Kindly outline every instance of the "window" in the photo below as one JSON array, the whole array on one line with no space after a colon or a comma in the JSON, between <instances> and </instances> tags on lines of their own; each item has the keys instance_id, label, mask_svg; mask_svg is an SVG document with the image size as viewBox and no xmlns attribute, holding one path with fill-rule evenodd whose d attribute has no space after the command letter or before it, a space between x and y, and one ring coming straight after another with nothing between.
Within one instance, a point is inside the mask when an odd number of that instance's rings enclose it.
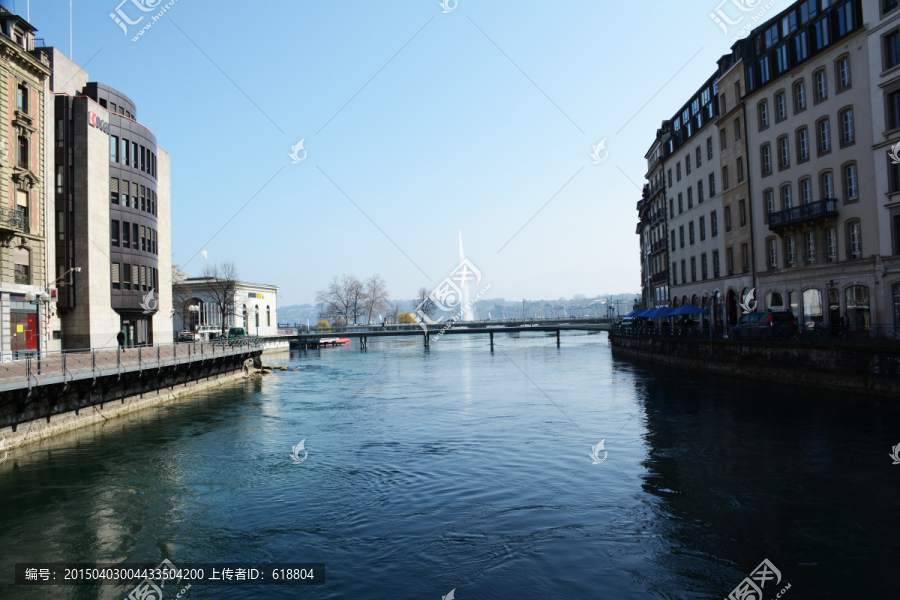
<instances>
[{"instance_id":1,"label":"window","mask_svg":"<svg viewBox=\"0 0 900 600\"><path fill-rule=\"evenodd\" d=\"M769 144L765 144L761 149L761 167L762 175L767 175L772 173L772 165L771 148Z\"/></svg>"},{"instance_id":2,"label":"window","mask_svg":"<svg viewBox=\"0 0 900 600\"><path fill-rule=\"evenodd\" d=\"M146 252L147 250L147 234L145 226L141 225L140 228L140 250Z\"/></svg>"},{"instance_id":3,"label":"window","mask_svg":"<svg viewBox=\"0 0 900 600\"><path fill-rule=\"evenodd\" d=\"M30 279L30 252L27 248L19 247L13 248L14 278L14 283L29 285L32 283Z\"/></svg>"},{"instance_id":4,"label":"window","mask_svg":"<svg viewBox=\"0 0 900 600\"><path fill-rule=\"evenodd\" d=\"M786 245L786 258L788 266L794 266L794 236L790 236L785 239Z\"/></svg>"},{"instance_id":5,"label":"window","mask_svg":"<svg viewBox=\"0 0 900 600\"><path fill-rule=\"evenodd\" d=\"M831 150L830 130L830 123L827 118L822 120L818 124L818 146L820 154L828 152Z\"/></svg>"},{"instance_id":6,"label":"window","mask_svg":"<svg viewBox=\"0 0 900 600\"><path fill-rule=\"evenodd\" d=\"M780 92L775 95L776 115L776 122L779 122L787 118L786 104L786 100L784 92Z\"/></svg>"},{"instance_id":7,"label":"window","mask_svg":"<svg viewBox=\"0 0 900 600\"><path fill-rule=\"evenodd\" d=\"M841 144L844 145L852 143L855 141L855 136L853 112L852 108L848 108L840 113L841 131Z\"/></svg>"},{"instance_id":8,"label":"window","mask_svg":"<svg viewBox=\"0 0 900 600\"><path fill-rule=\"evenodd\" d=\"M727 137L725 129L720 130L720 146L723 150L727 148Z\"/></svg>"},{"instance_id":9,"label":"window","mask_svg":"<svg viewBox=\"0 0 900 600\"><path fill-rule=\"evenodd\" d=\"M698 168L701 167L702 163L702 152L700 147L698 146L696 149L696 165Z\"/></svg>"},{"instance_id":10,"label":"window","mask_svg":"<svg viewBox=\"0 0 900 600\"><path fill-rule=\"evenodd\" d=\"M725 231L728 232L732 231L731 218L731 208L729 205L728 207L724 207L723 211L725 223Z\"/></svg>"},{"instance_id":11,"label":"window","mask_svg":"<svg viewBox=\"0 0 900 600\"><path fill-rule=\"evenodd\" d=\"M683 260L681 262L681 275L682 283L687 283L687 279L686 262L687 261Z\"/></svg>"},{"instance_id":12,"label":"window","mask_svg":"<svg viewBox=\"0 0 900 600\"><path fill-rule=\"evenodd\" d=\"M670 198L669 201L669 205L670 217L668 218L673 219L674 217L674 200Z\"/></svg>"},{"instance_id":13,"label":"window","mask_svg":"<svg viewBox=\"0 0 900 600\"><path fill-rule=\"evenodd\" d=\"M687 191L688 209L691 209L693 206L693 191L692 187L688 187Z\"/></svg>"},{"instance_id":14,"label":"window","mask_svg":"<svg viewBox=\"0 0 900 600\"><path fill-rule=\"evenodd\" d=\"M760 82L763 84L767 84L771 77L769 66L768 56L764 56L758 63L759 70L760 74Z\"/></svg>"},{"instance_id":15,"label":"window","mask_svg":"<svg viewBox=\"0 0 900 600\"><path fill-rule=\"evenodd\" d=\"M737 182L741 184L744 180L744 172L743 161L742 157L738 157L736 160Z\"/></svg>"},{"instance_id":16,"label":"window","mask_svg":"<svg viewBox=\"0 0 900 600\"><path fill-rule=\"evenodd\" d=\"M56 165L56 194L64 194L64 173L62 165Z\"/></svg>"},{"instance_id":17,"label":"window","mask_svg":"<svg viewBox=\"0 0 900 600\"><path fill-rule=\"evenodd\" d=\"M672 263L672 284L677 286L678 282L677 263Z\"/></svg>"},{"instance_id":18,"label":"window","mask_svg":"<svg viewBox=\"0 0 900 600\"><path fill-rule=\"evenodd\" d=\"M775 212L774 198L774 194L772 190L767 190L764 192L764 196L766 207L765 223L768 223L768 218L769 214Z\"/></svg>"},{"instance_id":19,"label":"window","mask_svg":"<svg viewBox=\"0 0 900 600\"><path fill-rule=\"evenodd\" d=\"M689 223L689 241L690 245L694 245L695 243L695 231L694 222L692 221L690 222Z\"/></svg>"},{"instance_id":20,"label":"window","mask_svg":"<svg viewBox=\"0 0 900 600\"><path fill-rule=\"evenodd\" d=\"M836 66L837 72L838 92L843 91L851 86L850 67L849 58L844 58L837 61Z\"/></svg>"},{"instance_id":21,"label":"window","mask_svg":"<svg viewBox=\"0 0 900 600\"><path fill-rule=\"evenodd\" d=\"M792 190L790 184L788 184L781 187L781 210L787 210L792 208Z\"/></svg>"},{"instance_id":22,"label":"window","mask_svg":"<svg viewBox=\"0 0 900 600\"><path fill-rule=\"evenodd\" d=\"M804 127L797 131L797 139L798 161L799 162L805 161L809 159L809 142L808 129Z\"/></svg>"},{"instance_id":23,"label":"window","mask_svg":"<svg viewBox=\"0 0 900 600\"><path fill-rule=\"evenodd\" d=\"M686 175L690 175L691 171L691 157L689 154L685 156L685 167Z\"/></svg>"},{"instance_id":24,"label":"window","mask_svg":"<svg viewBox=\"0 0 900 600\"><path fill-rule=\"evenodd\" d=\"M777 255L777 241L773 238L768 239L768 264L770 268L777 268L778 264Z\"/></svg>"},{"instance_id":25,"label":"window","mask_svg":"<svg viewBox=\"0 0 900 600\"><path fill-rule=\"evenodd\" d=\"M110 183L110 200L112 204L119 205L119 179L115 178L111 178Z\"/></svg>"},{"instance_id":26,"label":"window","mask_svg":"<svg viewBox=\"0 0 900 600\"><path fill-rule=\"evenodd\" d=\"M775 53L776 69L777 73L783 73L787 70L789 66L788 59L788 45L784 44L776 49Z\"/></svg>"},{"instance_id":27,"label":"window","mask_svg":"<svg viewBox=\"0 0 900 600\"><path fill-rule=\"evenodd\" d=\"M827 85L827 79L824 70L820 70L815 74L816 88L816 103L824 100L828 98Z\"/></svg>"},{"instance_id":28,"label":"window","mask_svg":"<svg viewBox=\"0 0 900 600\"><path fill-rule=\"evenodd\" d=\"M807 264L815 264L815 238L814 233L810 231L805 234L805 248L806 260Z\"/></svg>"},{"instance_id":29,"label":"window","mask_svg":"<svg viewBox=\"0 0 900 600\"><path fill-rule=\"evenodd\" d=\"M816 44L816 50L820 50L827 46L830 42L829 20L827 15L814 24L813 28Z\"/></svg>"},{"instance_id":30,"label":"window","mask_svg":"<svg viewBox=\"0 0 900 600\"><path fill-rule=\"evenodd\" d=\"M683 225L679 227L680 241L680 247L683 248L685 247L685 234L684 227Z\"/></svg>"},{"instance_id":31,"label":"window","mask_svg":"<svg viewBox=\"0 0 900 600\"><path fill-rule=\"evenodd\" d=\"M115 103L111 103L110 102L109 107L110 112L115 113L117 112L117 107Z\"/></svg>"},{"instance_id":32,"label":"window","mask_svg":"<svg viewBox=\"0 0 900 600\"><path fill-rule=\"evenodd\" d=\"M727 103L726 98L724 94L723 93L720 97L721 107L721 114L727 114Z\"/></svg>"},{"instance_id":33,"label":"window","mask_svg":"<svg viewBox=\"0 0 900 600\"><path fill-rule=\"evenodd\" d=\"M730 246L726 250L726 265L727 271L729 275L733 275L734 271L733 250Z\"/></svg>"},{"instance_id":34,"label":"window","mask_svg":"<svg viewBox=\"0 0 900 600\"><path fill-rule=\"evenodd\" d=\"M130 248L130 233L131 229L129 223L122 221L122 247L126 249Z\"/></svg>"},{"instance_id":35,"label":"window","mask_svg":"<svg viewBox=\"0 0 900 600\"><path fill-rule=\"evenodd\" d=\"M122 141L122 146L121 159L123 165L129 165L129 150L130 146L129 141L123 138Z\"/></svg>"},{"instance_id":36,"label":"window","mask_svg":"<svg viewBox=\"0 0 900 600\"><path fill-rule=\"evenodd\" d=\"M138 249L139 239L139 225L133 222L132 227L132 249Z\"/></svg>"},{"instance_id":37,"label":"window","mask_svg":"<svg viewBox=\"0 0 900 600\"><path fill-rule=\"evenodd\" d=\"M679 192L678 197L678 202L679 214L683 214L683 194Z\"/></svg>"},{"instance_id":38,"label":"window","mask_svg":"<svg viewBox=\"0 0 900 600\"><path fill-rule=\"evenodd\" d=\"M806 31L801 31L794 39L794 49L796 60L798 63L808 58L808 35Z\"/></svg>"},{"instance_id":39,"label":"window","mask_svg":"<svg viewBox=\"0 0 900 600\"><path fill-rule=\"evenodd\" d=\"M742 244L741 249L742 267L743 273L749 273L749 250L747 244Z\"/></svg>"},{"instance_id":40,"label":"window","mask_svg":"<svg viewBox=\"0 0 900 600\"><path fill-rule=\"evenodd\" d=\"M739 117L734 120L734 131L735 129L734 137L735 141L741 140L741 122Z\"/></svg>"},{"instance_id":41,"label":"window","mask_svg":"<svg viewBox=\"0 0 900 600\"><path fill-rule=\"evenodd\" d=\"M806 107L805 86L803 80L794 85L794 109L795 113L803 111Z\"/></svg>"},{"instance_id":42,"label":"window","mask_svg":"<svg viewBox=\"0 0 900 600\"><path fill-rule=\"evenodd\" d=\"M56 122L55 138L56 142L56 147L61 148L64 146L64 131L65 133L64 120L62 119L57 119Z\"/></svg>"},{"instance_id":43,"label":"window","mask_svg":"<svg viewBox=\"0 0 900 600\"><path fill-rule=\"evenodd\" d=\"M698 204L702 204L704 200L704 190L703 181L701 180L697 182L698 198Z\"/></svg>"},{"instance_id":44,"label":"window","mask_svg":"<svg viewBox=\"0 0 900 600\"><path fill-rule=\"evenodd\" d=\"M671 188L673 184L672 175L672 171L670 168L668 171L668 187L670 187Z\"/></svg>"},{"instance_id":45,"label":"window","mask_svg":"<svg viewBox=\"0 0 900 600\"><path fill-rule=\"evenodd\" d=\"M892 130L895 129L900 128L900 90L887 94L885 106L886 112L886 118L888 129Z\"/></svg>"},{"instance_id":46,"label":"window","mask_svg":"<svg viewBox=\"0 0 900 600\"><path fill-rule=\"evenodd\" d=\"M853 3L848 2L836 9L836 15L838 23L838 30L839 36L844 36L850 31L854 29L854 24Z\"/></svg>"},{"instance_id":47,"label":"window","mask_svg":"<svg viewBox=\"0 0 900 600\"><path fill-rule=\"evenodd\" d=\"M119 221L113 219L111 222L110 236L111 234L111 245L115 247L119 247Z\"/></svg>"},{"instance_id":48,"label":"window","mask_svg":"<svg viewBox=\"0 0 900 600\"><path fill-rule=\"evenodd\" d=\"M27 138L21 135L18 139L18 166L24 169L28 169L29 165L29 143Z\"/></svg>"},{"instance_id":49,"label":"window","mask_svg":"<svg viewBox=\"0 0 900 600\"><path fill-rule=\"evenodd\" d=\"M703 241L706 239L705 217L700 216L699 221L699 230L700 240Z\"/></svg>"},{"instance_id":50,"label":"window","mask_svg":"<svg viewBox=\"0 0 900 600\"><path fill-rule=\"evenodd\" d=\"M122 288L125 290L131 290L131 265L127 264L122 264Z\"/></svg>"},{"instance_id":51,"label":"window","mask_svg":"<svg viewBox=\"0 0 900 600\"><path fill-rule=\"evenodd\" d=\"M676 235L674 230L672 230L671 233L671 251L675 252L676 248Z\"/></svg>"},{"instance_id":52,"label":"window","mask_svg":"<svg viewBox=\"0 0 900 600\"><path fill-rule=\"evenodd\" d=\"M848 235L847 237L849 246L848 250L850 254L850 258L858 258L861 254L861 227L859 221L855 221L848 224Z\"/></svg>"},{"instance_id":53,"label":"window","mask_svg":"<svg viewBox=\"0 0 900 600\"><path fill-rule=\"evenodd\" d=\"M845 291L846 296L845 303L846 312L850 322L850 326L855 329L862 330L868 329L870 324L870 316L869 287L860 285L855 285L847 288Z\"/></svg>"},{"instance_id":54,"label":"window","mask_svg":"<svg viewBox=\"0 0 900 600\"><path fill-rule=\"evenodd\" d=\"M886 71L900 64L900 31L896 30L884 36L883 41L883 71Z\"/></svg>"},{"instance_id":55,"label":"window","mask_svg":"<svg viewBox=\"0 0 900 600\"><path fill-rule=\"evenodd\" d=\"M716 193L714 174L710 174L709 179L709 185L710 191L709 189L710 198L712 198Z\"/></svg>"},{"instance_id":56,"label":"window","mask_svg":"<svg viewBox=\"0 0 900 600\"><path fill-rule=\"evenodd\" d=\"M713 146L712 137L708 137L707 140L707 156L708 160L712 160L713 158Z\"/></svg>"},{"instance_id":57,"label":"window","mask_svg":"<svg viewBox=\"0 0 900 600\"><path fill-rule=\"evenodd\" d=\"M681 163L679 162L677 163L676 164L676 181L681 181L682 176L681 167Z\"/></svg>"},{"instance_id":58,"label":"window","mask_svg":"<svg viewBox=\"0 0 900 600\"><path fill-rule=\"evenodd\" d=\"M817 0L806 0L800 3L800 23L805 24L810 19L815 17L817 13Z\"/></svg>"},{"instance_id":59,"label":"window","mask_svg":"<svg viewBox=\"0 0 900 600\"><path fill-rule=\"evenodd\" d=\"M900 255L900 215L893 215L893 236L892 253L895 255Z\"/></svg>"},{"instance_id":60,"label":"window","mask_svg":"<svg viewBox=\"0 0 900 600\"><path fill-rule=\"evenodd\" d=\"M707 280L708 278L707 260L707 256L705 253L701 255L700 259L701 263L701 270L702 280Z\"/></svg>"},{"instance_id":61,"label":"window","mask_svg":"<svg viewBox=\"0 0 900 600\"><path fill-rule=\"evenodd\" d=\"M132 158L131 167L138 168L138 142L132 142Z\"/></svg>"},{"instance_id":62,"label":"window","mask_svg":"<svg viewBox=\"0 0 900 600\"><path fill-rule=\"evenodd\" d=\"M24 83L18 85L17 99L17 103L16 107L17 111L28 114L29 99L28 96L28 89Z\"/></svg>"},{"instance_id":63,"label":"window","mask_svg":"<svg viewBox=\"0 0 900 600\"><path fill-rule=\"evenodd\" d=\"M746 205L745 200L739 200L739 206L740 226L744 228L747 224L747 218Z\"/></svg>"},{"instance_id":64,"label":"window","mask_svg":"<svg viewBox=\"0 0 900 600\"><path fill-rule=\"evenodd\" d=\"M120 263L111 263L111 279L112 289L117 290L121 288L120 275Z\"/></svg>"},{"instance_id":65,"label":"window","mask_svg":"<svg viewBox=\"0 0 900 600\"><path fill-rule=\"evenodd\" d=\"M697 277L696 258L692 256L690 260L691 264L691 279L694 283L695 282L697 281Z\"/></svg>"},{"instance_id":66,"label":"window","mask_svg":"<svg viewBox=\"0 0 900 600\"><path fill-rule=\"evenodd\" d=\"M812 192L811 183L810 179L807 178L800 181L801 203L804 204L808 204L812 202Z\"/></svg>"},{"instance_id":67,"label":"window","mask_svg":"<svg viewBox=\"0 0 900 600\"><path fill-rule=\"evenodd\" d=\"M146 171L145 162L145 147L141 145L140 148L140 170L142 171Z\"/></svg>"},{"instance_id":68,"label":"window","mask_svg":"<svg viewBox=\"0 0 900 600\"><path fill-rule=\"evenodd\" d=\"M140 209L141 211L145 211L145 186L141 185L140 188Z\"/></svg>"},{"instance_id":69,"label":"window","mask_svg":"<svg viewBox=\"0 0 900 600\"><path fill-rule=\"evenodd\" d=\"M790 159L789 140L787 136L783 136L778 140L779 144L779 165L780 169L788 168L790 165Z\"/></svg>"},{"instance_id":70,"label":"window","mask_svg":"<svg viewBox=\"0 0 900 600\"><path fill-rule=\"evenodd\" d=\"M826 230L827 249L826 247L828 262L835 262L837 255L837 245L836 228L831 227Z\"/></svg>"},{"instance_id":71,"label":"window","mask_svg":"<svg viewBox=\"0 0 900 600\"><path fill-rule=\"evenodd\" d=\"M759 121L759 129L761 130L767 128L769 125L769 120L768 105L767 101L763 101L758 105Z\"/></svg>"},{"instance_id":72,"label":"window","mask_svg":"<svg viewBox=\"0 0 900 600\"><path fill-rule=\"evenodd\" d=\"M820 177L820 185L822 197L824 199L829 199L834 198L834 192L833 175L831 171L823 173Z\"/></svg>"},{"instance_id":73,"label":"window","mask_svg":"<svg viewBox=\"0 0 900 600\"><path fill-rule=\"evenodd\" d=\"M884 14L898 7L898 0L881 0L881 5L882 14Z\"/></svg>"},{"instance_id":74,"label":"window","mask_svg":"<svg viewBox=\"0 0 900 600\"><path fill-rule=\"evenodd\" d=\"M727 166L722 168L723 190L727 190L729 187L729 177L728 170Z\"/></svg>"},{"instance_id":75,"label":"window","mask_svg":"<svg viewBox=\"0 0 900 600\"><path fill-rule=\"evenodd\" d=\"M856 163L845 166L842 170L843 172L844 200L847 202L858 200L858 191L857 168Z\"/></svg>"},{"instance_id":76,"label":"window","mask_svg":"<svg viewBox=\"0 0 900 600\"><path fill-rule=\"evenodd\" d=\"M895 193L900 192L900 164L895 164L889 153L887 154L887 164L889 188L889 193Z\"/></svg>"},{"instance_id":77,"label":"window","mask_svg":"<svg viewBox=\"0 0 900 600\"><path fill-rule=\"evenodd\" d=\"M137 209L138 207L138 184L132 182L131 189L131 198L132 206Z\"/></svg>"},{"instance_id":78,"label":"window","mask_svg":"<svg viewBox=\"0 0 900 600\"><path fill-rule=\"evenodd\" d=\"M717 211L712 211L710 215L711 235L713 237L717 237L718 232Z\"/></svg>"},{"instance_id":79,"label":"window","mask_svg":"<svg viewBox=\"0 0 900 600\"><path fill-rule=\"evenodd\" d=\"M714 249L712 257L713 265L713 277L716 278L720 277L721 273L720 272L720 268L719 251Z\"/></svg>"}]
</instances>

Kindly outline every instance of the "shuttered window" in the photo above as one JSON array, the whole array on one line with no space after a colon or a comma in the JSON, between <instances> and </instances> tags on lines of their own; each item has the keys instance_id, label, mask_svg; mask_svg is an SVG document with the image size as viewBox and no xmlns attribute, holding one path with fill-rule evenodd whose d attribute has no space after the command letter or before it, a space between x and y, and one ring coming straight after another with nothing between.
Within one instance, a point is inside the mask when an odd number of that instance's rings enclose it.
<instances>
[{"instance_id":1,"label":"shuttered window","mask_svg":"<svg viewBox=\"0 0 900 600\"><path fill-rule=\"evenodd\" d=\"M111 263L111 275L112 289L120 289L120 263Z\"/></svg>"}]
</instances>

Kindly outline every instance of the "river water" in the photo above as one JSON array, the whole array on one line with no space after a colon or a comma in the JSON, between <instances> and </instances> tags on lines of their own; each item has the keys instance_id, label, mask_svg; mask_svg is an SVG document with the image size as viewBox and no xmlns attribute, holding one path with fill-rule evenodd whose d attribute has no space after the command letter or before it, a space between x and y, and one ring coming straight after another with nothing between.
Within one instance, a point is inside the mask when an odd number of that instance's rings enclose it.
<instances>
[{"instance_id":1,"label":"river water","mask_svg":"<svg viewBox=\"0 0 900 600\"><path fill-rule=\"evenodd\" d=\"M12 453L0 469L0 599L122 599L131 587L18 587L11 584L15 562L281 562L325 563L323 586L192 587L183 598L355 598L440 599L454 589L455 599L723 599L766 558L780 571L781 582L767 581L762 591L767 600L790 584L782 598L896 598L900 592L900 465L893 465L888 453L900 440L900 409L895 401L871 401L845 394L685 372L613 357L605 334L564 334L561 349L549 335L498 336L493 354L482 337L444 336L426 350L419 339L372 340L367 350L344 348L267 356L266 363L290 367L257 381L241 381ZM291 447L305 439L306 461L292 465ZM594 465L591 450L602 438L605 448Z\"/></svg>"}]
</instances>

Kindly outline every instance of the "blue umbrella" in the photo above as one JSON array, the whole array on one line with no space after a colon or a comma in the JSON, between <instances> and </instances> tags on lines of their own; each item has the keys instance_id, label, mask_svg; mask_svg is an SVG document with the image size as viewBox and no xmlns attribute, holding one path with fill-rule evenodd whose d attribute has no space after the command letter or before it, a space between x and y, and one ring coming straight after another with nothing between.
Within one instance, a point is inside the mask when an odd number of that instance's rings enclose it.
<instances>
[{"instance_id":1,"label":"blue umbrella","mask_svg":"<svg viewBox=\"0 0 900 600\"><path fill-rule=\"evenodd\" d=\"M659 318L671 316L672 312L668 307L659 307L650 312L652 313L645 316L652 318Z\"/></svg>"},{"instance_id":2,"label":"blue umbrella","mask_svg":"<svg viewBox=\"0 0 900 600\"><path fill-rule=\"evenodd\" d=\"M686 304L670 313L669 316L693 315L694 314L707 314L708 310L701 309L690 304Z\"/></svg>"},{"instance_id":3,"label":"blue umbrella","mask_svg":"<svg viewBox=\"0 0 900 600\"><path fill-rule=\"evenodd\" d=\"M638 316L638 314L642 311L638 310L633 310L633 311L627 314L624 318L632 318Z\"/></svg>"}]
</instances>

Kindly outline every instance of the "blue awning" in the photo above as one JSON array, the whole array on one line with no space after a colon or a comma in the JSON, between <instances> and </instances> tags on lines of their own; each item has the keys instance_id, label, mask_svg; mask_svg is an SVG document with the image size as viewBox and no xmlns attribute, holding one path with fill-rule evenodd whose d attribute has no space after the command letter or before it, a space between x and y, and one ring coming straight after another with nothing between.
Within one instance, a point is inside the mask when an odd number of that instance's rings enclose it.
<instances>
[{"instance_id":1,"label":"blue awning","mask_svg":"<svg viewBox=\"0 0 900 600\"><path fill-rule=\"evenodd\" d=\"M694 306L690 304L687 304L671 312L670 315L671 316L691 315L696 314L707 314L708 311Z\"/></svg>"}]
</instances>

